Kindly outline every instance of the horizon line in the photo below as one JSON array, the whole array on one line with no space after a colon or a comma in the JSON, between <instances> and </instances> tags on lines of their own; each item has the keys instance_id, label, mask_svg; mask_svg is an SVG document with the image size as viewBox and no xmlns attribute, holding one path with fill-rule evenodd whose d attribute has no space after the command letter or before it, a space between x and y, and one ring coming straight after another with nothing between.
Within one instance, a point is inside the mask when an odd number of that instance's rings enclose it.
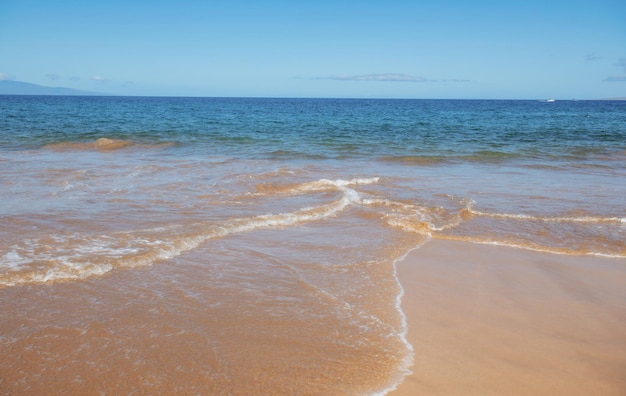
<instances>
[{"instance_id":1,"label":"horizon line","mask_svg":"<svg viewBox=\"0 0 626 396\"><path fill-rule=\"evenodd\" d=\"M196 95L156 95L134 94L117 94L101 92L96 93L74 94L57 94L53 93L49 94L7 93L0 93L0 96L37 96L60 97L103 97L122 98L126 97L145 98L178 98L231 99L297 99L344 100L470 100L513 101L537 101L552 102L563 101L567 102L578 101L626 101L626 97L602 98L587 98L581 99L575 98L565 99L543 98L456 98L452 97L448 98L431 98L425 97L421 98L415 97L410 98L404 97L343 97L321 96L226 96L218 95L214 96ZM56 87L50 87L54 89L62 88L67 89L72 89L74 88Z\"/></svg>"}]
</instances>

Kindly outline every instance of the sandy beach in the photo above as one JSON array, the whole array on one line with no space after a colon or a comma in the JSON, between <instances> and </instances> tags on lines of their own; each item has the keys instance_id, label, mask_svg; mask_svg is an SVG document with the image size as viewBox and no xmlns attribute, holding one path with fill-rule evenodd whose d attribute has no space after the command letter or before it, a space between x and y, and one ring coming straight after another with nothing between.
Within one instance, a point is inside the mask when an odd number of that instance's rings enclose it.
<instances>
[{"instance_id":1,"label":"sandy beach","mask_svg":"<svg viewBox=\"0 0 626 396\"><path fill-rule=\"evenodd\" d=\"M466 100L213 97L57 96L0 96L0 282L0 395L134 394L331 395L626 395L626 172L626 113L622 104L608 101Z\"/></svg>"},{"instance_id":2,"label":"sandy beach","mask_svg":"<svg viewBox=\"0 0 626 396\"><path fill-rule=\"evenodd\" d=\"M398 265L398 274L405 291L402 304L408 323L408 338L414 348L413 372L391 395L395 396L414 395L626 395L626 264L625 260L590 256L572 256L548 254L504 247L435 240L412 253Z\"/></svg>"}]
</instances>

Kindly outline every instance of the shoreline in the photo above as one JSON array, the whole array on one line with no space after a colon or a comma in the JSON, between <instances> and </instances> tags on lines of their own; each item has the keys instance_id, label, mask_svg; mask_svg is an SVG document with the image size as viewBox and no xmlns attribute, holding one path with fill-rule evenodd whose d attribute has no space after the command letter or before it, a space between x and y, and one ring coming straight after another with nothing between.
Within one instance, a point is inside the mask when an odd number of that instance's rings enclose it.
<instances>
[{"instance_id":1,"label":"shoreline","mask_svg":"<svg viewBox=\"0 0 626 396\"><path fill-rule=\"evenodd\" d=\"M591 256L566 256L500 246L471 244L467 242L432 240L397 263L397 276L404 290L401 305L408 324L407 341L413 345L414 363L410 369L412 373L388 395L403 396L422 394L437 395L526 395L549 394L590 395L626 395L626 259Z\"/></svg>"}]
</instances>

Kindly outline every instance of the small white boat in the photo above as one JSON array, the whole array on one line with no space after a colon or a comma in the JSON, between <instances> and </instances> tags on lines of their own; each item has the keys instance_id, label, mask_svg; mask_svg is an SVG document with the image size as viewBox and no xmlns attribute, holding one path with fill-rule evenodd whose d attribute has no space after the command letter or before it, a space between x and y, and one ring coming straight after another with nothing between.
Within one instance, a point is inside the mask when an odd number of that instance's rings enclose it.
<instances>
[{"instance_id":1,"label":"small white boat","mask_svg":"<svg viewBox=\"0 0 626 396\"><path fill-rule=\"evenodd\" d=\"M555 102L555 99L554 99L550 98L552 99L548 99L544 102L551 103Z\"/></svg>"}]
</instances>

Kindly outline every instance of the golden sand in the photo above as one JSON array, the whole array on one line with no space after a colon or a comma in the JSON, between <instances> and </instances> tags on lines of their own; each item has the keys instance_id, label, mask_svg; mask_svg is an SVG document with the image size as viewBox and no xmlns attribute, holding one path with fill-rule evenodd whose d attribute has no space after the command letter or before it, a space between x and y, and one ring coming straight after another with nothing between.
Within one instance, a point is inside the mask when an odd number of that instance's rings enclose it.
<instances>
[{"instance_id":1,"label":"golden sand","mask_svg":"<svg viewBox=\"0 0 626 396\"><path fill-rule=\"evenodd\" d=\"M503 247L434 240L410 255L398 267L399 278L405 290L402 305L408 321L408 338L414 348L413 372L390 396L414 395L626 395L626 260L599 257L554 255Z\"/></svg>"}]
</instances>

